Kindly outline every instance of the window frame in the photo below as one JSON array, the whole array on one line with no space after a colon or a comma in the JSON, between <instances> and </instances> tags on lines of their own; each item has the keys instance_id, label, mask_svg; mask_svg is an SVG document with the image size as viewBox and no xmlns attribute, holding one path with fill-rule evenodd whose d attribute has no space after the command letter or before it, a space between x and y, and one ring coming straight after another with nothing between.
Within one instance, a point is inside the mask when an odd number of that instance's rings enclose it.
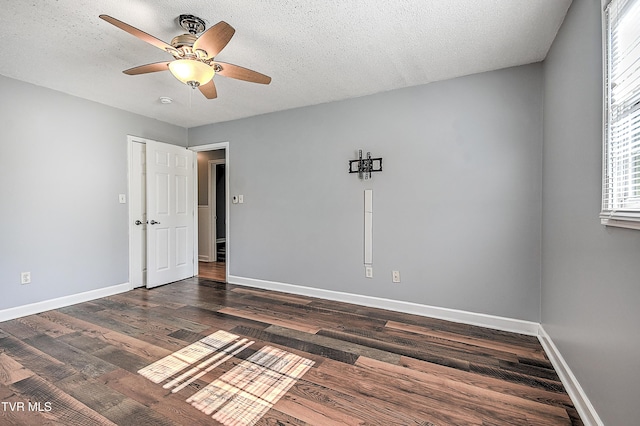
<instances>
[{"instance_id":1,"label":"window frame","mask_svg":"<svg viewBox=\"0 0 640 426\"><path fill-rule=\"evenodd\" d=\"M640 230L640 208L626 208L616 209L616 207L611 207L608 201L610 194L609 184L608 180L609 176L609 170L608 165L610 148L609 131L610 126L609 105L609 99L610 91L609 84L610 56L611 50L609 32L609 7L614 3L621 1L628 1L632 3L639 2L640 0L608 0L603 2L602 27L603 65L603 149L602 176L602 192L600 220L602 225L627 228ZM633 185L632 191L640 191L640 185ZM640 156L630 158L630 161L634 163L640 159Z\"/></svg>"}]
</instances>

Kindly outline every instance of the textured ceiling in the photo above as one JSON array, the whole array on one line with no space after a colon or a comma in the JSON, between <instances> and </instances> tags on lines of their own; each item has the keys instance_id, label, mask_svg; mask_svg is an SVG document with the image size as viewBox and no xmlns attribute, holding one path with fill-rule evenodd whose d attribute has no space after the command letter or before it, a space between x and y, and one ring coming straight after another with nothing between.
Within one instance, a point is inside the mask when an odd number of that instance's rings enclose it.
<instances>
[{"instance_id":1,"label":"textured ceiling","mask_svg":"<svg viewBox=\"0 0 640 426\"><path fill-rule=\"evenodd\" d=\"M151 0L40 0L35 1L3 1L0 19L0 74L185 127L231 120L269 112L339 100L491 70L536 62L544 59L572 0L305 0L266 0L248 1L226 0ZM176 22L179 14L193 14L205 20L208 27L223 19L236 29L235 36L216 59L246 67L271 76L274 80L267 86L215 76L218 98L209 100L176 80L169 72L132 76L123 75L122 70L148 63L173 59L169 55L98 18L99 13L110 15L169 43L173 37L184 32ZM161 96L171 97L175 102L165 106L158 101Z\"/></svg>"}]
</instances>

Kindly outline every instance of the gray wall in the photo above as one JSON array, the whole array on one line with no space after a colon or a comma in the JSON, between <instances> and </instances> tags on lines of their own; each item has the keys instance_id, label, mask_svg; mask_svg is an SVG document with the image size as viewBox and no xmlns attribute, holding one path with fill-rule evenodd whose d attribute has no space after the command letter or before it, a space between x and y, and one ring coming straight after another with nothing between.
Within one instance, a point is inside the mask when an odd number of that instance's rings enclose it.
<instances>
[{"instance_id":1,"label":"gray wall","mask_svg":"<svg viewBox=\"0 0 640 426\"><path fill-rule=\"evenodd\" d=\"M229 141L231 195L244 194L244 204L231 204L231 245L230 262L232 275L385 298L534 321L539 321L542 158L542 66L533 64L359 98L189 129L189 145ZM374 218L374 279L365 279L363 261L363 189L373 188ZM349 159L354 159L359 148L384 158L384 171L365 182L347 173ZM402 284L391 284L391 270L401 271Z\"/></svg>"},{"instance_id":2,"label":"gray wall","mask_svg":"<svg viewBox=\"0 0 640 426\"><path fill-rule=\"evenodd\" d=\"M0 197L2 205L0 221L0 310L56 298L128 282L128 217L127 204L118 204L118 193L127 193L127 134L185 145L187 133L185 129L15 80L0 76L0 118ZM32 273L32 284L20 286L20 274L24 270Z\"/></svg>"},{"instance_id":3,"label":"gray wall","mask_svg":"<svg viewBox=\"0 0 640 426\"><path fill-rule=\"evenodd\" d=\"M600 210L602 155L602 114L601 11L600 0L574 1L544 65L544 142L542 322L606 425L637 425L640 414L638 395L640 388L640 370L637 365L640 355L640 342L638 331L640 319L640 231L610 228L600 225L598 215Z\"/></svg>"}]
</instances>

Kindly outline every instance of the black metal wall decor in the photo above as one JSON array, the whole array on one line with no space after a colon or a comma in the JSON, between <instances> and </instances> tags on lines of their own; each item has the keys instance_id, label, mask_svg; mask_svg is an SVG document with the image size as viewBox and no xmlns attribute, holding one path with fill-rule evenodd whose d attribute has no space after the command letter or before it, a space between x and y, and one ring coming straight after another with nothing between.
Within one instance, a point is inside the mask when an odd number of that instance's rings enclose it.
<instances>
[{"instance_id":1,"label":"black metal wall decor","mask_svg":"<svg viewBox=\"0 0 640 426\"><path fill-rule=\"evenodd\" d=\"M367 179L371 178L371 172L378 172L382 171L382 158L372 158L370 152L367 152L366 158L363 158L363 154L362 150L359 150L359 158L356 160L349 160L349 173L358 173L360 179Z\"/></svg>"}]
</instances>

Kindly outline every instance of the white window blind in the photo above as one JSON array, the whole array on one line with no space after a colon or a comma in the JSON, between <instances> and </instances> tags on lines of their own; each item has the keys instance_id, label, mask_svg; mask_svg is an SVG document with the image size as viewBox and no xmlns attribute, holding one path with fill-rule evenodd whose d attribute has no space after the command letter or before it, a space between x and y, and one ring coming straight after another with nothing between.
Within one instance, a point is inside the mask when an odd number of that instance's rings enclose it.
<instances>
[{"instance_id":1,"label":"white window blind","mask_svg":"<svg viewBox=\"0 0 640 426\"><path fill-rule=\"evenodd\" d=\"M627 226L640 229L640 0L611 0L605 11L606 26L605 61L605 130L604 153L603 198L601 218L603 223L608 225Z\"/></svg>"}]
</instances>

